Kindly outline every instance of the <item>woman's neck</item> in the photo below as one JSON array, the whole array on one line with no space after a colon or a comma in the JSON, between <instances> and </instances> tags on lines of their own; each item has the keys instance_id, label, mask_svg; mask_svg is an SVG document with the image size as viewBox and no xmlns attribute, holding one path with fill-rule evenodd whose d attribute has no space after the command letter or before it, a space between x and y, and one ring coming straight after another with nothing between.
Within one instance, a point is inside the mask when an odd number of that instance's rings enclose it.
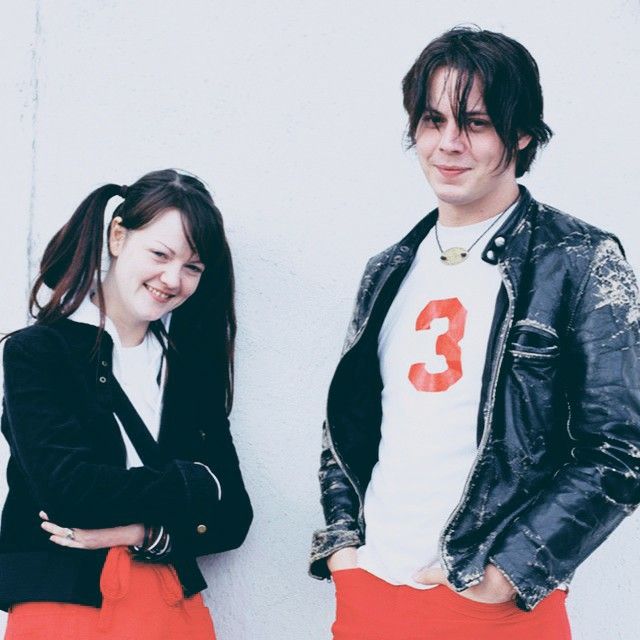
<instances>
[{"instance_id":1,"label":"woman's neck","mask_svg":"<svg viewBox=\"0 0 640 640\"><path fill-rule=\"evenodd\" d=\"M123 312L122 306L119 302L117 294L113 290L107 277L103 283L103 292L105 304L105 313L114 325L117 331L120 342L123 347L132 347L141 344L149 327L149 323L145 321L134 322L127 318ZM97 296L93 295L91 299L94 304L98 307L98 301Z\"/></svg>"}]
</instances>

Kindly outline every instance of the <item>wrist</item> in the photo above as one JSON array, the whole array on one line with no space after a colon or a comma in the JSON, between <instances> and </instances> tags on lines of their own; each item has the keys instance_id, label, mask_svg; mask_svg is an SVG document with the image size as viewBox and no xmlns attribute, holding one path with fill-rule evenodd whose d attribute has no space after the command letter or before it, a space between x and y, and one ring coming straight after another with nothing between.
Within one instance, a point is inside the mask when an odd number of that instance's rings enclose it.
<instances>
[{"instance_id":1,"label":"wrist","mask_svg":"<svg viewBox=\"0 0 640 640\"><path fill-rule=\"evenodd\" d=\"M140 524L132 525L131 540L127 545L132 546L141 547L145 540L146 530L144 525Z\"/></svg>"},{"instance_id":2,"label":"wrist","mask_svg":"<svg viewBox=\"0 0 640 640\"><path fill-rule=\"evenodd\" d=\"M499 591L500 594L504 594L505 598L514 599L517 595L517 591L514 586L505 574L493 564L491 563L485 567L485 575L490 581L496 591Z\"/></svg>"},{"instance_id":3,"label":"wrist","mask_svg":"<svg viewBox=\"0 0 640 640\"><path fill-rule=\"evenodd\" d=\"M169 554L172 549L171 539L169 534L162 525L141 525L143 530L143 534L141 543L137 545L130 545L130 548L137 557L150 561L158 561Z\"/></svg>"},{"instance_id":4,"label":"wrist","mask_svg":"<svg viewBox=\"0 0 640 640\"><path fill-rule=\"evenodd\" d=\"M336 551L327 558L327 566L330 572L341 569L352 568L357 566L357 549L354 547L346 547Z\"/></svg>"}]
</instances>

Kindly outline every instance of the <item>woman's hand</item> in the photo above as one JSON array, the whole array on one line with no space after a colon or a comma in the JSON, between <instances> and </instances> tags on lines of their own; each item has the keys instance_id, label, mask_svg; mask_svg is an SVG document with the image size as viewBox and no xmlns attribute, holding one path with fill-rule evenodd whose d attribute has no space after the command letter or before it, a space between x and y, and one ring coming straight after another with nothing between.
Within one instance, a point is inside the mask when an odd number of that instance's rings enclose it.
<instances>
[{"instance_id":1,"label":"woman's hand","mask_svg":"<svg viewBox=\"0 0 640 640\"><path fill-rule=\"evenodd\" d=\"M332 573L337 570L353 568L357 567L357 551L355 547L347 547L338 550L327 559L327 566L330 572Z\"/></svg>"},{"instance_id":2,"label":"woman's hand","mask_svg":"<svg viewBox=\"0 0 640 640\"><path fill-rule=\"evenodd\" d=\"M136 524L100 529L85 529L61 527L49 521L46 513L42 511L38 514L43 520L41 527L50 534L49 540L56 544L67 547L92 550L120 546L143 545L146 528L141 524Z\"/></svg>"},{"instance_id":3,"label":"woman's hand","mask_svg":"<svg viewBox=\"0 0 640 640\"><path fill-rule=\"evenodd\" d=\"M512 586L500 571L493 564L488 564L485 569L484 577L480 583L458 593L458 595L477 602L493 604L507 602L512 599L516 592ZM414 575L414 580L420 583L430 585L441 584L453 590L453 588L447 580L443 571L440 567L423 568Z\"/></svg>"}]
</instances>

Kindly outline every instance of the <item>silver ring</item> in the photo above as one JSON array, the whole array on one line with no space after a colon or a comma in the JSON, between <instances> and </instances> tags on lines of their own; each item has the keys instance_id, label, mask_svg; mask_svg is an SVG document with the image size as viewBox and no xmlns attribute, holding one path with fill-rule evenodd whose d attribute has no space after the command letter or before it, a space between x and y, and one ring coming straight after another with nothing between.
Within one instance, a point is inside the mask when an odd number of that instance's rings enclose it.
<instances>
[{"instance_id":1,"label":"silver ring","mask_svg":"<svg viewBox=\"0 0 640 640\"><path fill-rule=\"evenodd\" d=\"M66 533L65 536L67 539L75 541L75 533L73 529L72 528L68 528Z\"/></svg>"}]
</instances>

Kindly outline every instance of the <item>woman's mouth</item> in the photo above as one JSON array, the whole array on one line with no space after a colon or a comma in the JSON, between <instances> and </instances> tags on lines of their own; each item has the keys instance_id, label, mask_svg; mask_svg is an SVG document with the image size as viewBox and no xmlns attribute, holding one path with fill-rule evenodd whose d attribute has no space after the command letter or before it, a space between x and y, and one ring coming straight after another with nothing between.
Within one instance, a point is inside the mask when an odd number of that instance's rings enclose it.
<instances>
[{"instance_id":1,"label":"woman's mouth","mask_svg":"<svg viewBox=\"0 0 640 640\"><path fill-rule=\"evenodd\" d=\"M163 303L170 299L174 297L174 294L167 293L155 288L148 284L144 284L145 287L149 292L155 301Z\"/></svg>"}]
</instances>

